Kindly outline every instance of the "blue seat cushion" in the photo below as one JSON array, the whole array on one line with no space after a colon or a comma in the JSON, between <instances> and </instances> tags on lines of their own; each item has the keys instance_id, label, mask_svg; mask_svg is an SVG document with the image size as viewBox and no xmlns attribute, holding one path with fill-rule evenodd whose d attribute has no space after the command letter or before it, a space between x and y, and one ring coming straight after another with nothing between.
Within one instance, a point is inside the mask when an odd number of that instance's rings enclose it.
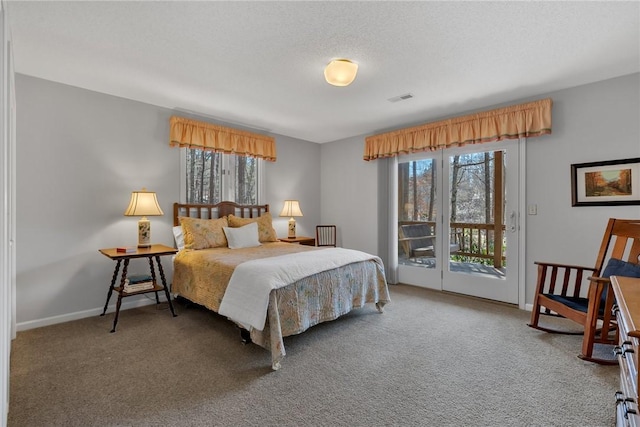
<instances>
[{"instance_id":1,"label":"blue seat cushion","mask_svg":"<svg viewBox=\"0 0 640 427\"><path fill-rule=\"evenodd\" d=\"M608 262L601 276L604 278L608 278L611 276L619 276L640 278L640 264L634 264L615 258L611 258ZM588 309L588 298L566 296L551 294L545 294L547 297L573 309L586 313ZM599 316L603 316L608 288L608 283L604 288L603 292L601 296L601 301L599 309Z\"/></svg>"},{"instance_id":2,"label":"blue seat cushion","mask_svg":"<svg viewBox=\"0 0 640 427\"><path fill-rule=\"evenodd\" d=\"M566 296L551 294L545 294L548 298L561 303L564 305L576 310L587 313L588 309L588 298ZM602 303L600 309L600 314L603 315L604 313L604 308Z\"/></svg>"},{"instance_id":3,"label":"blue seat cushion","mask_svg":"<svg viewBox=\"0 0 640 427\"><path fill-rule=\"evenodd\" d=\"M640 278L640 264L635 264L618 259L612 258L608 261L607 265L602 273L601 277L606 278L610 278L610 276L620 276L629 277ZM606 284L601 297L601 308L605 304L607 292L607 286Z\"/></svg>"},{"instance_id":4,"label":"blue seat cushion","mask_svg":"<svg viewBox=\"0 0 640 427\"><path fill-rule=\"evenodd\" d=\"M601 276L607 278L614 275L627 277L640 278L640 264L635 264L618 259L614 258L611 258Z\"/></svg>"}]
</instances>

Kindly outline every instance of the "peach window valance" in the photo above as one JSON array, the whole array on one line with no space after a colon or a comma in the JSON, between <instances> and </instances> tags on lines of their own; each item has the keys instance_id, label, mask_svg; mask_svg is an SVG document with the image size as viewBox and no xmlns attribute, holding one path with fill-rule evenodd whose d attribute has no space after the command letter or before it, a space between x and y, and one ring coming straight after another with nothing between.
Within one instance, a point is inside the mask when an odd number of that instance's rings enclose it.
<instances>
[{"instance_id":1,"label":"peach window valance","mask_svg":"<svg viewBox=\"0 0 640 427\"><path fill-rule=\"evenodd\" d=\"M551 133L551 118L552 100L548 98L541 100L435 122L367 137L365 141L364 159L366 161L423 151L432 151L453 146L459 146L526 137L534 137Z\"/></svg>"},{"instance_id":2,"label":"peach window valance","mask_svg":"<svg viewBox=\"0 0 640 427\"><path fill-rule=\"evenodd\" d=\"M175 146L200 149L212 151L260 158L270 161L276 161L276 154L275 139L272 137L195 120L172 116L170 120L170 146Z\"/></svg>"}]
</instances>

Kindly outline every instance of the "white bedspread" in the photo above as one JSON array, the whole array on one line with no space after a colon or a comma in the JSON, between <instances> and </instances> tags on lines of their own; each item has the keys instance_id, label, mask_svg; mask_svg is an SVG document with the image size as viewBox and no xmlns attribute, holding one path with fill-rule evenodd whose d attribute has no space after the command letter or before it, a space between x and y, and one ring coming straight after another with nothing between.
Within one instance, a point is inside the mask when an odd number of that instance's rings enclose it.
<instances>
[{"instance_id":1,"label":"white bedspread","mask_svg":"<svg viewBox=\"0 0 640 427\"><path fill-rule=\"evenodd\" d=\"M351 263L369 260L376 260L381 263L378 257L361 251L342 248L329 248L249 261L240 264L235 268L221 302L219 313L238 323L249 331L251 327L263 331L266 320L270 292L274 289L280 288L306 277L320 272L340 267Z\"/></svg>"}]
</instances>

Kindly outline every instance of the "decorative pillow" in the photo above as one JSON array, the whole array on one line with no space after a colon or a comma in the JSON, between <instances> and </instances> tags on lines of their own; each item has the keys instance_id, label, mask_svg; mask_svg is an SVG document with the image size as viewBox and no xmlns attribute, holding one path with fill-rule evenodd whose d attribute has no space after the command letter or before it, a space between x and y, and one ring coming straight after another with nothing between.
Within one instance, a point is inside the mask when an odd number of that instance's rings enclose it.
<instances>
[{"instance_id":1,"label":"decorative pillow","mask_svg":"<svg viewBox=\"0 0 640 427\"><path fill-rule=\"evenodd\" d=\"M270 212L266 212L258 218L243 218L232 215L228 215L229 227L241 227L251 223L256 222L258 226L259 241L262 243L267 242L274 242L278 241L276 233L272 225L272 218Z\"/></svg>"},{"instance_id":2,"label":"decorative pillow","mask_svg":"<svg viewBox=\"0 0 640 427\"><path fill-rule=\"evenodd\" d=\"M177 226L174 226L172 229L176 246L177 249L180 250L184 249L185 245L184 240L183 230L181 225Z\"/></svg>"},{"instance_id":3,"label":"decorative pillow","mask_svg":"<svg viewBox=\"0 0 640 427\"><path fill-rule=\"evenodd\" d=\"M258 237L258 224L254 222L244 226L235 228L227 227L223 227L228 243L228 247L231 249L235 249L260 246L260 243Z\"/></svg>"},{"instance_id":4,"label":"decorative pillow","mask_svg":"<svg viewBox=\"0 0 640 427\"><path fill-rule=\"evenodd\" d=\"M607 278L614 275L619 276L629 277L640 278L640 264L635 264L618 259L611 258L608 262L606 267L601 276Z\"/></svg>"},{"instance_id":5,"label":"decorative pillow","mask_svg":"<svg viewBox=\"0 0 640 427\"><path fill-rule=\"evenodd\" d=\"M183 229L185 249L202 249L227 246L227 242L223 228L229 225L226 217L215 219L203 219L184 217L180 217L179 219Z\"/></svg>"}]
</instances>

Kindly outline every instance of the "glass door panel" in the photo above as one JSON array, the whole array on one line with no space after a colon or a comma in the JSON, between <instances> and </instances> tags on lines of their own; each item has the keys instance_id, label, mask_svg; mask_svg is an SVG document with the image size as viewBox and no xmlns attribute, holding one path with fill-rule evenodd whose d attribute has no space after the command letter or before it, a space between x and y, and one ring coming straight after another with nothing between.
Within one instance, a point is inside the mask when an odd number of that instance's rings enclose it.
<instances>
[{"instance_id":1,"label":"glass door panel","mask_svg":"<svg viewBox=\"0 0 640 427\"><path fill-rule=\"evenodd\" d=\"M426 158L423 153L422 157L406 156L398 163L397 175L398 189L397 215L398 221L398 239L397 244L399 280L404 283L410 283L420 286L441 289L440 258L439 251L437 247L437 235L440 229L438 218L441 211L438 186L440 181L438 164L441 160L441 156Z\"/></svg>"},{"instance_id":2,"label":"glass door panel","mask_svg":"<svg viewBox=\"0 0 640 427\"><path fill-rule=\"evenodd\" d=\"M518 231L519 169L518 141L511 141L452 149L436 152L402 156L397 163L397 232L398 282L477 296L517 304L518 288Z\"/></svg>"},{"instance_id":3,"label":"glass door panel","mask_svg":"<svg viewBox=\"0 0 640 427\"><path fill-rule=\"evenodd\" d=\"M449 199L444 209L449 240L447 246L441 249L447 253L448 264L443 270L443 289L450 291L517 304L518 288L518 234L517 230L518 208L518 142L501 142L498 149L484 150L485 146L473 146L469 148L451 150L446 154L445 165L447 179L446 190Z\"/></svg>"}]
</instances>

